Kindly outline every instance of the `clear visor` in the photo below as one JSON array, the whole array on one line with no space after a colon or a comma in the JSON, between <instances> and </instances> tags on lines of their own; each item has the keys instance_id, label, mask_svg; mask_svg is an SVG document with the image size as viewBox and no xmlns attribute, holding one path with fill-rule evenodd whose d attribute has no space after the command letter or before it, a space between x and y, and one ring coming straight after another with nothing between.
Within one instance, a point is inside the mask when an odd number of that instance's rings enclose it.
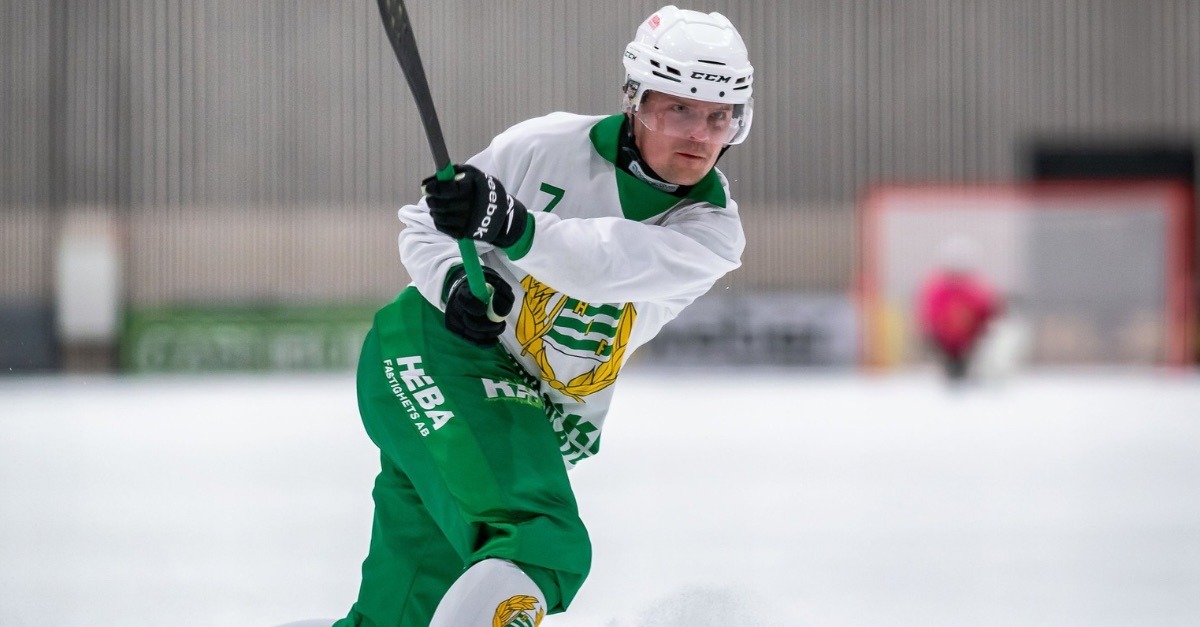
<instances>
[{"instance_id":1,"label":"clear visor","mask_svg":"<svg viewBox=\"0 0 1200 627\"><path fill-rule=\"evenodd\" d=\"M646 92L641 103L634 107L634 116L646 129L676 138L710 144L723 145L740 143L746 133L752 102L736 105L701 101L654 92Z\"/></svg>"}]
</instances>

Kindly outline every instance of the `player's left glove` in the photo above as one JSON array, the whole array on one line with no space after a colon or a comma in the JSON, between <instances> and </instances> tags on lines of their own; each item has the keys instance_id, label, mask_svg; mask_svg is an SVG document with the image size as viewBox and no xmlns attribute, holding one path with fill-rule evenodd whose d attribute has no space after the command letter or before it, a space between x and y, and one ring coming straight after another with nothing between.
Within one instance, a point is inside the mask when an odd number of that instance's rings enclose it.
<instances>
[{"instance_id":1,"label":"player's left glove","mask_svg":"<svg viewBox=\"0 0 1200 627\"><path fill-rule=\"evenodd\" d=\"M515 244L525 232L527 211L522 203L508 194L496 178L470 165L454 165L455 177L448 181L441 181L432 176L422 181L422 190L427 196L427 202L435 225L438 230L456 239L470 238L504 248Z\"/></svg>"},{"instance_id":2,"label":"player's left glove","mask_svg":"<svg viewBox=\"0 0 1200 627\"><path fill-rule=\"evenodd\" d=\"M475 345L483 347L494 346L506 327L506 321L494 321L488 314L489 304L481 301L472 294L467 281L465 270L459 266L447 279L449 287L444 320L446 328ZM511 311L515 300L513 291L506 281L492 268L484 266L482 270L486 281L493 291L490 305L493 311L501 317L507 316Z\"/></svg>"}]
</instances>

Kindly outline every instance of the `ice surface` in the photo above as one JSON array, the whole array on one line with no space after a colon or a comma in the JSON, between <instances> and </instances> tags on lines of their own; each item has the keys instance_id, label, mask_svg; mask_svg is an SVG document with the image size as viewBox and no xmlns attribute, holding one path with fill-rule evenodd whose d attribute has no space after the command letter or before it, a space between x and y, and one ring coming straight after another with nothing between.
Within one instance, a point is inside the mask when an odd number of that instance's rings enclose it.
<instances>
[{"instance_id":1,"label":"ice surface","mask_svg":"<svg viewBox=\"0 0 1200 627\"><path fill-rule=\"evenodd\" d=\"M544 627L1064 625L1183 625L1200 613L1200 377L1160 372L1039 375L1012 380L1008 385L948 392L931 374L885 377L781 371L631 370L622 377L599 456L571 472L595 548L593 572L568 615L546 617ZM269 626L307 618L341 616L352 602L368 538L377 453L360 428L351 375L254 377L0 378L0 626Z\"/></svg>"}]
</instances>

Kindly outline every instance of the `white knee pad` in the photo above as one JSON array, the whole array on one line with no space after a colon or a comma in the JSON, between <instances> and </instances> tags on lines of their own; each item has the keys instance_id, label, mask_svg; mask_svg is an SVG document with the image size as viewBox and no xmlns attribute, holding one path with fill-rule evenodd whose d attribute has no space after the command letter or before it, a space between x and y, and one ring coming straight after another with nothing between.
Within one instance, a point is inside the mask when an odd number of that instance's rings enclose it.
<instances>
[{"instance_id":1,"label":"white knee pad","mask_svg":"<svg viewBox=\"0 0 1200 627\"><path fill-rule=\"evenodd\" d=\"M534 582L518 567L509 560L490 558L477 563L465 571L444 595L433 616L430 627L487 627L500 626L529 627L538 626L546 612L545 596Z\"/></svg>"}]
</instances>

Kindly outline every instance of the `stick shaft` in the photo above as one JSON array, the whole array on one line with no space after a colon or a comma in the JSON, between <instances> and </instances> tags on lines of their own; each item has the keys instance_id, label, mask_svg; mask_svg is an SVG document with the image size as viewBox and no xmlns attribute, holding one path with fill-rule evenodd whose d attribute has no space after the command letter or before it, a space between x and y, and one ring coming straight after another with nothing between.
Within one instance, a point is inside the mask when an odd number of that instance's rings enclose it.
<instances>
[{"instance_id":1,"label":"stick shaft","mask_svg":"<svg viewBox=\"0 0 1200 627\"><path fill-rule=\"evenodd\" d=\"M386 33L416 103L434 161L438 180L448 180L454 177L454 172L428 83L407 12L402 0L377 0ZM473 240L463 238L457 241L471 293L482 302L490 302L490 295Z\"/></svg>"}]
</instances>

